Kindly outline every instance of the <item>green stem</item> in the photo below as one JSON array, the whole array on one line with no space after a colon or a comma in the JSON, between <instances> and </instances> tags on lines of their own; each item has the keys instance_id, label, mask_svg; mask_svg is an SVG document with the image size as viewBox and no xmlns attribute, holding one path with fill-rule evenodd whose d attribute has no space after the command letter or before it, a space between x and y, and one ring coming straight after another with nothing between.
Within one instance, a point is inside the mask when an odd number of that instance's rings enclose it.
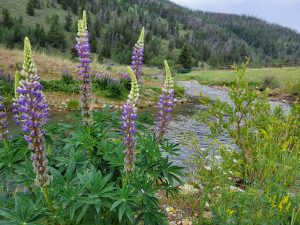
<instances>
[{"instance_id":1,"label":"green stem","mask_svg":"<svg viewBox=\"0 0 300 225\"><path fill-rule=\"evenodd\" d=\"M5 146L8 151L9 149L8 141L7 140L3 140Z\"/></svg>"},{"instance_id":2,"label":"green stem","mask_svg":"<svg viewBox=\"0 0 300 225\"><path fill-rule=\"evenodd\" d=\"M48 205L52 212L56 211L55 210L53 206L53 203L52 203L50 195L47 188L41 188L41 190L43 193L46 201Z\"/></svg>"}]
</instances>

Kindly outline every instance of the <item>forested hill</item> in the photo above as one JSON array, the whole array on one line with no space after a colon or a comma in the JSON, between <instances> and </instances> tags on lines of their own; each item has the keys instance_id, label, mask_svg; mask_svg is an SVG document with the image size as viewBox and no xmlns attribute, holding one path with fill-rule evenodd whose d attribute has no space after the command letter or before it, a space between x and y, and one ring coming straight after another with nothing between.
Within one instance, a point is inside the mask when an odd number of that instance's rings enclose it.
<instances>
[{"instance_id":1,"label":"forested hill","mask_svg":"<svg viewBox=\"0 0 300 225\"><path fill-rule=\"evenodd\" d=\"M246 56L250 56L253 63L265 64L271 62L289 63L300 60L300 34L288 28L266 22L257 18L217 13L211 13L191 10L177 5L167 0L9 0L0 0L2 11L0 33L0 40L3 45L12 48L20 48L25 35L29 36L36 49L41 49L49 53L60 51L71 56L77 55L73 47L77 28L76 21L83 8L88 11L89 29L91 36L92 51L96 53L100 62L105 57L121 63L129 63L131 51L142 26L146 27L145 63L159 66L164 58L168 58L171 64L177 64L181 50L185 45L192 57L192 61L195 66L204 61L213 66L230 64L241 61Z\"/></svg>"}]
</instances>

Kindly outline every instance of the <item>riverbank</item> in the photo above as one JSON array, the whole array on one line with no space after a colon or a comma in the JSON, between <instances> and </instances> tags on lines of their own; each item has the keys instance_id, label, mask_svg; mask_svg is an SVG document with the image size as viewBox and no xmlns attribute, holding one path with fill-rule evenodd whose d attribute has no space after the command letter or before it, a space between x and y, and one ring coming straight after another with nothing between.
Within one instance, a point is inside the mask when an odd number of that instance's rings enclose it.
<instances>
[{"instance_id":1,"label":"riverbank","mask_svg":"<svg viewBox=\"0 0 300 225\"><path fill-rule=\"evenodd\" d=\"M282 101L284 103L291 103L298 99L300 95L300 67L284 67L280 68L260 68L258 69L248 68L246 73L246 77L250 84L259 90L264 90L269 87L269 97L274 100L278 101ZM203 85L216 86L223 89L233 84L236 77L236 73L235 70L196 70L186 74L177 74L175 78L178 81L196 81Z\"/></svg>"}]
</instances>

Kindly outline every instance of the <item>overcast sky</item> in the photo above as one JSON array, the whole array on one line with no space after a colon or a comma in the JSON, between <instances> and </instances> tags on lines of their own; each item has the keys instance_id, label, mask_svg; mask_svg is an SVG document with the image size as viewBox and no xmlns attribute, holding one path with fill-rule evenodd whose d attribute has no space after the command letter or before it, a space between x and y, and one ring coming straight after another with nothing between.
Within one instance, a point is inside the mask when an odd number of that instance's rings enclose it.
<instances>
[{"instance_id":1,"label":"overcast sky","mask_svg":"<svg viewBox=\"0 0 300 225\"><path fill-rule=\"evenodd\" d=\"M198 9L204 11L217 12L221 12L237 14L243 14L255 16L262 18L270 22L279 24L285 26L289 27L296 30L300 33L300 0L170 0L184 6L194 9Z\"/></svg>"}]
</instances>

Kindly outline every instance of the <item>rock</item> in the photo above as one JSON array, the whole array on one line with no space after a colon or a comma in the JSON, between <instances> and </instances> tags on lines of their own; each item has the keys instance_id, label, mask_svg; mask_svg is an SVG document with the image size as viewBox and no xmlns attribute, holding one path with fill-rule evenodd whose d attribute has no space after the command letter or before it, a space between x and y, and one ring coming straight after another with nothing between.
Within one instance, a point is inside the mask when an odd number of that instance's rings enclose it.
<instances>
[{"instance_id":1,"label":"rock","mask_svg":"<svg viewBox=\"0 0 300 225\"><path fill-rule=\"evenodd\" d=\"M192 222L187 219L184 219L184 221L183 219L181 224L184 225L192 225Z\"/></svg>"},{"instance_id":2,"label":"rock","mask_svg":"<svg viewBox=\"0 0 300 225\"><path fill-rule=\"evenodd\" d=\"M210 211L204 211L202 216L204 217L202 218L208 219L212 218L210 217L212 216Z\"/></svg>"},{"instance_id":3,"label":"rock","mask_svg":"<svg viewBox=\"0 0 300 225\"><path fill-rule=\"evenodd\" d=\"M184 184L183 186L179 186L180 190L181 188L181 192L183 195L194 194L199 193L199 189L193 187L192 185L188 184Z\"/></svg>"},{"instance_id":4,"label":"rock","mask_svg":"<svg viewBox=\"0 0 300 225\"><path fill-rule=\"evenodd\" d=\"M167 207L166 210L167 213L174 212L175 212L175 209L172 207Z\"/></svg>"},{"instance_id":5,"label":"rock","mask_svg":"<svg viewBox=\"0 0 300 225\"><path fill-rule=\"evenodd\" d=\"M234 186L230 186L230 190L238 192L245 192L245 191L239 188Z\"/></svg>"},{"instance_id":6,"label":"rock","mask_svg":"<svg viewBox=\"0 0 300 225\"><path fill-rule=\"evenodd\" d=\"M204 166L205 171L206 170L211 171L211 167L207 166Z\"/></svg>"},{"instance_id":7,"label":"rock","mask_svg":"<svg viewBox=\"0 0 300 225\"><path fill-rule=\"evenodd\" d=\"M209 203L207 201L205 204L205 210L207 210L208 211L210 207Z\"/></svg>"}]
</instances>

